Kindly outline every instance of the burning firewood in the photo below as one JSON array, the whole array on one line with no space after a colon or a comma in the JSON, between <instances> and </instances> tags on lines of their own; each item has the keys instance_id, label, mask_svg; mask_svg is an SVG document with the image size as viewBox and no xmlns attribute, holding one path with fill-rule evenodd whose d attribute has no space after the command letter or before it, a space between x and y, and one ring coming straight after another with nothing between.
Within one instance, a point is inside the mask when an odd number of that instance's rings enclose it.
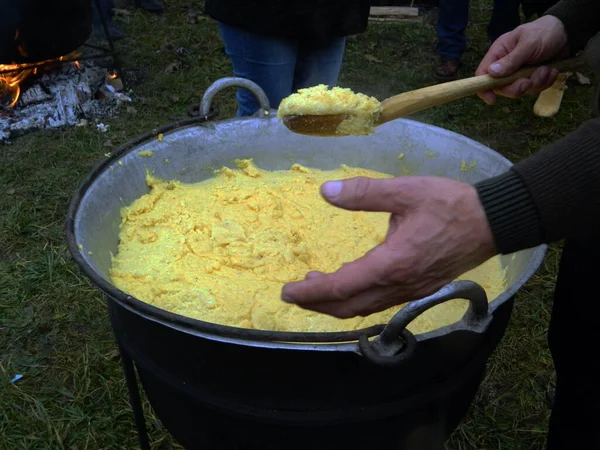
<instances>
[{"instance_id":1,"label":"burning firewood","mask_svg":"<svg viewBox=\"0 0 600 450\"><path fill-rule=\"evenodd\" d=\"M23 67L24 70L0 74L0 142L7 141L12 137L36 130L51 129L78 125L92 120L116 115L122 104L131 102L131 98L122 92L123 84L119 77L103 68L88 64L62 63L58 68L42 73L32 73L32 67Z\"/></svg>"}]
</instances>

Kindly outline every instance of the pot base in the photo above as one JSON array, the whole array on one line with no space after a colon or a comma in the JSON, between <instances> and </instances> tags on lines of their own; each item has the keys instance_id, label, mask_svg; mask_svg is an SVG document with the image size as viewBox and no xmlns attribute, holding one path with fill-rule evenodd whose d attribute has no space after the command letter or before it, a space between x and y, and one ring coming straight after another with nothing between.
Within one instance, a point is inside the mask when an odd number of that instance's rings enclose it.
<instances>
[{"instance_id":1,"label":"pot base","mask_svg":"<svg viewBox=\"0 0 600 450\"><path fill-rule=\"evenodd\" d=\"M330 426L303 426L298 423L288 425L265 423L258 419L239 418L213 409L195 401L153 376L151 372L139 370L142 384L154 410L165 427L180 444L189 450L217 449L222 450L363 450L367 448L386 448L394 450L444 450L444 443L466 413L484 376L484 370L465 380L461 388L436 402L416 409L410 412L372 420L366 419L354 424L341 424Z\"/></svg>"},{"instance_id":2,"label":"pot base","mask_svg":"<svg viewBox=\"0 0 600 450\"><path fill-rule=\"evenodd\" d=\"M185 449L252 450L362 450L383 445L393 450L443 450L443 444L464 417L485 374L487 359L502 337L512 310L513 301L505 302L495 313L495 319L468 359L446 371L419 370L413 365L386 370L367 363L357 355L343 353L282 351L230 345L220 348L217 343L178 332L161 324L144 319L108 298L111 321L126 366L134 364L150 404L165 427ZM135 415L142 442L147 441L140 404L133 391L137 386L132 370L126 371ZM452 347L462 347L466 341L459 339L449 346L426 348L424 358L429 361L443 360ZM343 375L356 380L354 384L344 383ZM420 378L425 383L413 383Z\"/></svg>"}]
</instances>

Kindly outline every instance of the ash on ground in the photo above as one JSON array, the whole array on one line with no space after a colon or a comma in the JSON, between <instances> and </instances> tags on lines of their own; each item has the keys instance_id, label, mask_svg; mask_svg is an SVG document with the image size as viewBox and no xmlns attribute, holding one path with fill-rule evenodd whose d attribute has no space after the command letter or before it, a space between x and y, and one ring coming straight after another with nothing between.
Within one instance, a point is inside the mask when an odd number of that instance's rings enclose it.
<instances>
[{"instance_id":1,"label":"ash on ground","mask_svg":"<svg viewBox=\"0 0 600 450\"><path fill-rule=\"evenodd\" d=\"M0 105L0 142L7 143L12 138L34 131L61 128L84 124L98 119L115 117L124 103L130 102L131 98L119 91L118 80L111 79L110 70L82 62L79 69L74 63L66 63L51 72L46 73L23 87L16 106Z\"/></svg>"}]
</instances>

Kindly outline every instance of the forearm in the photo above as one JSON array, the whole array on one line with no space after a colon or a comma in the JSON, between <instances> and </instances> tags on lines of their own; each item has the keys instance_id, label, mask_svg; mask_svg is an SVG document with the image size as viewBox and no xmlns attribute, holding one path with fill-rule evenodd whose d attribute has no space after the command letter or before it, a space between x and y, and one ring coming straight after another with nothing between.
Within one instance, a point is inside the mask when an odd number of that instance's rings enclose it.
<instances>
[{"instance_id":1,"label":"forearm","mask_svg":"<svg viewBox=\"0 0 600 450\"><path fill-rule=\"evenodd\" d=\"M582 49L587 42L591 38L600 31L600 0L560 0L557 4L550 8L545 14L557 17L563 24L568 37L569 46L572 52L576 52Z\"/></svg>"},{"instance_id":2,"label":"forearm","mask_svg":"<svg viewBox=\"0 0 600 450\"><path fill-rule=\"evenodd\" d=\"M503 254L600 230L600 117L586 122L577 130L566 137L544 148L534 155L514 165L507 173L475 184L493 233L498 251Z\"/></svg>"}]
</instances>

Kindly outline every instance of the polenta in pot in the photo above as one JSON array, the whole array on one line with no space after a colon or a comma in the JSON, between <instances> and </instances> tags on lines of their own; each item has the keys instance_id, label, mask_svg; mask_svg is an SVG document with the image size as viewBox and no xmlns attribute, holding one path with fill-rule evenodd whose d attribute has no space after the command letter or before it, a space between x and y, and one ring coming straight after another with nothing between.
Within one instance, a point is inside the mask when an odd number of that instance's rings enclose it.
<instances>
[{"instance_id":1,"label":"polenta in pot","mask_svg":"<svg viewBox=\"0 0 600 450\"><path fill-rule=\"evenodd\" d=\"M334 272L344 263L358 258L383 241L388 225L389 214L345 211L328 204L319 193L320 184L330 180L355 177L390 178L387 174L346 166L330 171L311 169L295 164L287 171L265 171L255 166L251 160L240 160L236 169L221 168L212 179L192 184L161 180L148 173L146 180L151 191L123 209L118 250L110 274L117 287L140 300L170 312L212 323L259 330L314 332L348 331L385 323L403 306L392 308L365 318L340 319L306 310L279 300L284 283L301 280L308 271ZM414 334L428 331L459 321L467 308L467 301L453 300L428 310L408 326ZM484 287L491 301L505 290L504 272L497 257L460 277L475 281Z\"/></svg>"}]
</instances>

